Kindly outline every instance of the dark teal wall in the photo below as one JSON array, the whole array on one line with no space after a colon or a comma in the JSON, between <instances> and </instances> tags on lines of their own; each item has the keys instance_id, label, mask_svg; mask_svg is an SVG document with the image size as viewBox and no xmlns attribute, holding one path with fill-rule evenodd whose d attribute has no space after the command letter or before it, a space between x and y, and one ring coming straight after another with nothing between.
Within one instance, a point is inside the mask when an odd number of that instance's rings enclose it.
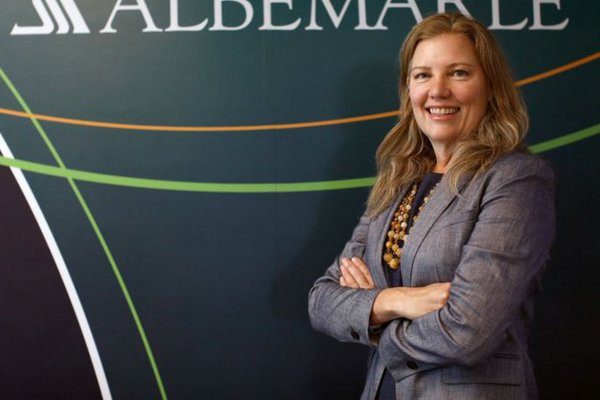
<instances>
[{"instance_id":1,"label":"dark teal wall","mask_svg":"<svg viewBox=\"0 0 600 400\"><path fill-rule=\"evenodd\" d=\"M215 1L178 0L180 26L196 25L207 17L207 28L193 32L170 32L169 1L65 0L57 2L67 24L61 34L58 14L50 13L47 34L13 35L14 26L41 26L33 1L9 0L0 5L0 66L5 74L0 86L0 132L17 159L38 164L20 164L56 238L89 321L114 398L160 398L159 377L169 398L268 399L357 398L365 370L364 349L337 343L312 331L306 313L306 292L344 244L360 214L368 192L368 182L342 182L342 190L332 190L328 181L373 177L375 148L396 119L388 116L359 122L293 127L284 124L330 120L389 112L397 109L397 53L402 40L415 21L415 8L389 8L383 21L388 30L359 30L361 6L368 25L374 26L386 2L352 0L338 28L329 19L321 1L297 1L273 5L273 22L281 25L301 21L295 30L263 30L263 1L223 1L224 24L240 25L247 15L241 3L252 4L254 17L246 28L234 31L213 30ZM554 165L558 178L558 239L540 298L532 345L542 398L587 398L598 385L591 368L580 367L598 358L596 292L598 280L597 228L599 119L597 95L600 3L594 1L500 0L499 19L504 26L527 20L520 30L495 29L519 81L582 60L578 66L521 86L532 117L528 144L534 145L561 137L560 145L541 154ZM493 0L457 2L488 26L494 22ZM51 120L46 116L158 127L107 127ZM423 17L437 10L437 0L396 1L415 5ZM111 22L116 33L100 33L120 3L138 6L138 10L119 11ZM90 33L74 33L73 5L77 7ZM535 8L540 8L542 24L551 26L568 20L563 28L533 29ZM140 8L145 5L158 31L148 33ZM145 346L131 314L134 305L149 343ZM39 126L12 111L24 111L23 101L38 118ZM307 30L313 4L322 30ZM218 184L273 184L237 187L228 194ZM285 187L274 184L324 182L315 191L314 185ZM65 176L71 176L82 197L76 197ZM119 177L143 178L147 181L118 181ZM148 355L151 351L157 366L153 371ZM124 296L125 287L132 298L129 305ZM346 2L332 1L338 11ZM187 183L164 188L171 181ZM101 175L76 175L79 170ZM2 157L3 166L16 163ZM107 245L102 248L98 231ZM90 218L99 226L94 232Z\"/></svg>"}]
</instances>

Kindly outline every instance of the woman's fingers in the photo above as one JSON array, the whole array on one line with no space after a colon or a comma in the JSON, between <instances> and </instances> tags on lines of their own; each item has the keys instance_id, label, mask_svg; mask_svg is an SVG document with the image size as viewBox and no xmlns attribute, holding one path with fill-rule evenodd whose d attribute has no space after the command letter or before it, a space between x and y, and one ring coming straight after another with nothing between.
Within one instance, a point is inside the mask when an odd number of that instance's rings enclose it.
<instances>
[{"instance_id":1,"label":"woman's fingers","mask_svg":"<svg viewBox=\"0 0 600 400\"><path fill-rule=\"evenodd\" d=\"M357 266L362 273L365 279L371 287L374 287L374 283L370 271L364 261L357 257L353 257L351 260L355 266Z\"/></svg>"},{"instance_id":2,"label":"woman's fingers","mask_svg":"<svg viewBox=\"0 0 600 400\"><path fill-rule=\"evenodd\" d=\"M359 288L359 286L350 272L349 272L347 267L343 264L340 265L340 270L342 274L340 278L340 285L344 287L357 288Z\"/></svg>"},{"instance_id":3,"label":"woman's fingers","mask_svg":"<svg viewBox=\"0 0 600 400\"><path fill-rule=\"evenodd\" d=\"M367 267L362 260L355 258L351 260L347 258L341 258L340 270L344 279L344 284L340 278L340 285L353 288L369 289L374 287L373 281L370 273Z\"/></svg>"},{"instance_id":4,"label":"woman's fingers","mask_svg":"<svg viewBox=\"0 0 600 400\"><path fill-rule=\"evenodd\" d=\"M347 287L348 285L344 276L342 275L340 278L340 285L344 287Z\"/></svg>"},{"instance_id":5,"label":"woman's fingers","mask_svg":"<svg viewBox=\"0 0 600 400\"><path fill-rule=\"evenodd\" d=\"M448 281L444 283L439 283L440 295L441 299L440 300L442 307L445 306L450 296L450 291L451 285Z\"/></svg>"},{"instance_id":6,"label":"woman's fingers","mask_svg":"<svg viewBox=\"0 0 600 400\"><path fill-rule=\"evenodd\" d=\"M447 303L450 293L450 283L447 282L443 283L434 283L418 289L422 289L423 291L419 300L420 305L423 315L429 312L436 311L444 307Z\"/></svg>"}]
</instances>

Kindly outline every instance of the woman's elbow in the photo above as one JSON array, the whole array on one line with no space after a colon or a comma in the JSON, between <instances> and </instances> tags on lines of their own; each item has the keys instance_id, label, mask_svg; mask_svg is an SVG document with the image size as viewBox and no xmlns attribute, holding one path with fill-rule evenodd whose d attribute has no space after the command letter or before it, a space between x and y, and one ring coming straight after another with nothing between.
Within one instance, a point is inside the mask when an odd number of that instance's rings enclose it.
<instances>
[{"instance_id":1,"label":"woman's elbow","mask_svg":"<svg viewBox=\"0 0 600 400\"><path fill-rule=\"evenodd\" d=\"M319 307L319 295L320 289L316 283L310 290L308 294L308 314L310 323L312 327L315 331L324 332L324 327L322 311L322 307Z\"/></svg>"}]
</instances>

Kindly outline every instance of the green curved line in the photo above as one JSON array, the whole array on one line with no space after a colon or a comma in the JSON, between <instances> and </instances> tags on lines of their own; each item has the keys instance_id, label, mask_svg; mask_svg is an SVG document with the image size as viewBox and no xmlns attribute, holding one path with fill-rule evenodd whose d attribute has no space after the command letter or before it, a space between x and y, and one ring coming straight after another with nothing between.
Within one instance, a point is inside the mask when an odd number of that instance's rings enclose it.
<instances>
[{"instance_id":1,"label":"green curved line","mask_svg":"<svg viewBox=\"0 0 600 400\"><path fill-rule=\"evenodd\" d=\"M131 177L98 173L79 170L62 168L24 160L12 159L0 156L0 165L16 167L26 171L63 178L94 183L127 187L173 191L205 192L216 193L282 193L320 191L351 189L369 187L374 183L375 177L367 177L339 180L289 183L212 183L164 180ZM533 145L528 148L534 153L540 153L561 147L600 134L600 123L579 131Z\"/></svg>"},{"instance_id":2,"label":"green curved line","mask_svg":"<svg viewBox=\"0 0 600 400\"><path fill-rule=\"evenodd\" d=\"M127 303L141 338L163 400L167 399L166 392L146 334L127 287L108 245L88 205L75 182L73 177L68 174L66 166L43 128L37 119L31 117L31 121L47 146L58 166L59 167L38 165L45 167L43 169L51 168L57 174L62 173L67 180L88 219L107 258ZM26 113L32 114L31 110L16 88L0 67L0 76L21 106Z\"/></svg>"},{"instance_id":3,"label":"green curved line","mask_svg":"<svg viewBox=\"0 0 600 400\"><path fill-rule=\"evenodd\" d=\"M530 146L529 149L534 153L540 153L564 146L591 137L600 133L600 124L597 124L579 131L546 141Z\"/></svg>"},{"instance_id":4,"label":"green curved line","mask_svg":"<svg viewBox=\"0 0 600 400\"><path fill-rule=\"evenodd\" d=\"M288 183L211 183L149 179L97 173L56 167L24 160L12 159L0 156L0 165L16 167L26 171L47 175L101 184L138 188L177 191L225 193L274 193L320 191L370 187L374 181L374 177L327 181Z\"/></svg>"}]
</instances>

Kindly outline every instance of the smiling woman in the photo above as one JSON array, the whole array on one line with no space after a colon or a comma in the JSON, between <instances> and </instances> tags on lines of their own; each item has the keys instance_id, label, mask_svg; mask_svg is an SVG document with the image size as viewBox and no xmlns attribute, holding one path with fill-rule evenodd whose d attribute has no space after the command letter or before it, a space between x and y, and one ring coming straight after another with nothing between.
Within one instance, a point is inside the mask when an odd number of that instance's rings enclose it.
<instances>
[{"instance_id":1,"label":"smiling woman","mask_svg":"<svg viewBox=\"0 0 600 400\"><path fill-rule=\"evenodd\" d=\"M379 171L377 180L369 198L369 211L371 215L379 214L395 199L402 184L420 179L429 171L445 172L445 179L452 191L457 192L458 179L467 173L476 174L483 172L500 156L517 150L524 151L523 141L527 132L529 121L525 106L518 90L514 85L510 69L499 45L488 29L480 23L459 14L439 14L452 16L452 21L429 18L414 27L403 43L401 54L400 96L401 100L400 111L401 118L384 139L377 151ZM443 145L434 137L440 134L454 136ZM439 108L445 105L434 116L428 108ZM448 114L457 108L455 115Z\"/></svg>"},{"instance_id":2,"label":"smiling woman","mask_svg":"<svg viewBox=\"0 0 600 400\"><path fill-rule=\"evenodd\" d=\"M441 14L427 18L412 29L401 48L401 119L385 138L377 151L378 175L366 211L339 257L314 284L309 294L309 312L313 327L339 340L365 344L372 350L362 399L537 399L537 390L527 344L532 317L533 297L553 240L555 227L553 173L544 162L528 153L522 143L528 124L526 112L497 42L482 24L459 14Z\"/></svg>"}]
</instances>

